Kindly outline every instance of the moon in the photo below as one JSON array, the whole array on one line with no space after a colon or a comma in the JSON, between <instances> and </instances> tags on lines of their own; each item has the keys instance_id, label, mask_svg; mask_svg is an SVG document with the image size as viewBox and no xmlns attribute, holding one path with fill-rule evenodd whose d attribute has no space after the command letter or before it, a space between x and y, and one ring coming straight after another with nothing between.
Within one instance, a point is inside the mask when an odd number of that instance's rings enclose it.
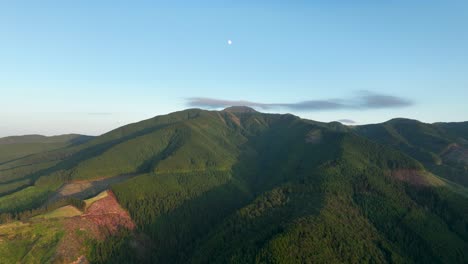
<instances>
[{"instance_id":1,"label":"moon","mask_svg":"<svg viewBox=\"0 0 468 264\"><path fill-rule=\"evenodd\" d=\"M232 45L232 40L229 40L227 41L228 45Z\"/></svg>"}]
</instances>

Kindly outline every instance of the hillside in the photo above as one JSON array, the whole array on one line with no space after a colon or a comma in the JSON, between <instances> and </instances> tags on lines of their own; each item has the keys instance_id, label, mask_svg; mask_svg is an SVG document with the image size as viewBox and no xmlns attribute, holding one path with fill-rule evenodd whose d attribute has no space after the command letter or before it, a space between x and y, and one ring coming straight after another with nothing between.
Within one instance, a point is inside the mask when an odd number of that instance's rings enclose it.
<instances>
[{"instance_id":1,"label":"hillside","mask_svg":"<svg viewBox=\"0 0 468 264\"><path fill-rule=\"evenodd\" d=\"M377 142L393 147L413 157L422 163L432 172L440 176L457 183L468 186L468 122L454 123L443 123L427 124L415 120L403 119L394 119L381 124L358 126L356 129L357 133Z\"/></svg>"},{"instance_id":2,"label":"hillside","mask_svg":"<svg viewBox=\"0 0 468 264\"><path fill-rule=\"evenodd\" d=\"M97 137L64 147L36 153L0 165L0 220L4 222L0 230L14 223L20 226L36 221L48 225L47 216L72 214L70 219L83 216L67 206L80 204L83 200L109 188L134 225L93 238L86 243L76 237L70 240L83 249L83 257L94 263L333 263L468 263L468 194L465 174L457 174L466 170L467 123L424 124L417 121L399 119L380 124L350 128L336 123L323 123L300 119L293 115L265 114L246 107L234 107L219 111L189 109L127 125ZM34 259L52 259L60 263L60 252L47 251ZM16 240L1 239L0 248L12 247ZM29 255L25 253L9 256L14 263Z\"/></svg>"},{"instance_id":3,"label":"hillside","mask_svg":"<svg viewBox=\"0 0 468 264\"><path fill-rule=\"evenodd\" d=\"M39 135L14 136L8 137L0 138L0 164L4 164L23 157L33 154L48 151L65 147L74 144L78 144L88 140L92 137L81 135L72 134L68 135L64 135L48 137Z\"/></svg>"},{"instance_id":4,"label":"hillside","mask_svg":"<svg viewBox=\"0 0 468 264\"><path fill-rule=\"evenodd\" d=\"M107 235L133 229L134 225L127 212L122 209L111 192L106 191L93 198L72 205L56 206L47 213L42 213L23 221L15 221L0 226L0 263L70 263L76 260L83 259L89 250L88 241L93 241L99 239L104 239Z\"/></svg>"}]
</instances>

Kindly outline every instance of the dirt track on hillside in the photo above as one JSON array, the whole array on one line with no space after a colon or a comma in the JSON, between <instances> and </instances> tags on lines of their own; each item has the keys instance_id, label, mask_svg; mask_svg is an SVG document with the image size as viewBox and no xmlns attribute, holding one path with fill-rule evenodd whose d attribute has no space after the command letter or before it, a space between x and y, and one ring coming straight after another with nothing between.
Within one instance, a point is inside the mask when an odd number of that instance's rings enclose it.
<instances>
[{"instance_id":1,"label":"dirt track on hillside","mask_svg":"<svg viewBox=\"0 0 468 264\"><path fill-rule=\"evenodd\" d=\"M64 184L59 190L49 198L48 203L51 203L67 197L72 197L80 199L85 199L94 196L107 189L112 185L126 180L135 176L135 174L127 174L114 177L94 180L92 181L76 181Z\"/></svg>"}]
</instances>

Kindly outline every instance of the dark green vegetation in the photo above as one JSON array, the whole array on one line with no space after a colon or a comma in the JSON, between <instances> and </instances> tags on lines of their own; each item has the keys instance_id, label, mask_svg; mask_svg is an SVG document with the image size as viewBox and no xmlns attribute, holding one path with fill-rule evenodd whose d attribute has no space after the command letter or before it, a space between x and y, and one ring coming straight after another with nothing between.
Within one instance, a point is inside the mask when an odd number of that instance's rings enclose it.
<instances>
[{"instance_id":1,"label":"dark green vegetation","mask_svg":"<svg viewBox=\"0 0 468 264\"><path fill-rule=\"evenodd\" d=\"M468 123L449 123L427 124L399 118L382 124L349 128L338 123L322 123L305 120L291 115L262 114L246 108L237 107L220 111L188 110L157 117L119 128L101 136L58 149L34 154L0 165L0 188L5 190L0 199L0 212L17 215L24 211L41 207L62 184L69 181L97 179L122 175L136 175L126 181L113 185L112 189L123 207L127 209L137 225L137 230L108 237L105 242L89 241L88 259L97 263L135 262L174 263L334 263L339 262L362 263L468 263L468 184L467 165Z\"/></svg>"},{"instance_id":2,"label":"dark green vegetation","mask_svg":"<svg viewBox=\"0 0 468 264\"><path fill-rule=\"evenodd\" d=\"M38 135L16 136L0 138L0 164L8 163L16 159L19 159L29 155L52 150L61 148L75 144L79 144L88 140L92 137L71 134L70 135L66 135L47 137Z\"/></svg>"},{"instance_id":3,"label":"dark green vegetation","mask_svg":"<svg viewBox=\"0 0 468 264\"><path fill-rule=\"evenodd\" d=\"M45 200L50 192L57 188L62 183L54 179L38 180L40 176L48 174L54 166L58 164L61 160L67 158L73 151L79 145L89 141L92 137L77 135L67 135L47 137L36 135L31 135L27 136L20 136L1 138L0 141L0 213L7 212L20 212L27 209L33 209L42 204Z\"/></svg>"},{"instance_id":4,"label":"dark green vegetation","mask_svg":"<svg viewBox=\"0 0 468 264\"><path fill-rule=\"evenodd\" d=\"M430 171L440 176L465 186L468 186L468 122L458 123L444 123L426 124L415 120L403 119L394 119L381 124L360 126L355 129L358 133L375 141L395 148L411 156L421 162Z\"/></svg>"}]
</instances>

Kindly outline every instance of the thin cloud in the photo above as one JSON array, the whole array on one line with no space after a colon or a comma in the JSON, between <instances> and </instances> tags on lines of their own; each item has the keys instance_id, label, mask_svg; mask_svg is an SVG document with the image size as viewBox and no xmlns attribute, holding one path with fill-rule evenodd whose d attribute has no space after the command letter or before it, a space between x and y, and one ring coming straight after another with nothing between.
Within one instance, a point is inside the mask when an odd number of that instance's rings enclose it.
<instances>
[{"instance_id":1,"label":"thin cloud","mask_svg":"<svg viewBox=\"0 0 468 264\"><path fill-rule=\"evenodd\" d=\"M356 121L349 119L340 119L336 121L338 121L338 122L346 124L356 124Z\"/></svg>"},{"instance_id":2,"label":"thin cloud","mask_svg":"<svg viewBox=\"0 0 468 264\"><path fill-rule=\"evenodd\" d=\"M412 103L410 100L394 96L389 95L377 94L364 91L365 92L361 92L363 106L367 108L389 108L404 107L412 105Z\"/></svg>"},{"instance_id":3,"label":"thin cloud","mask_svg":"<svg viewBox=\"0 0 468 264\"><path fill-rule=\"evenodd\" d=\"M241 106L258 107L266 109L266 108L270 108L267 104L259 103L248 101L241 100L237 101L229 100L216 99L212 98L198 97L192 97L187 99L188 100L188 104L189 106L206 108L221 108L231 106Z\"/></svg>"},{"instance_id":4,"label":"thin cloud","mask_svg":"<svg viewBox=\"0 0 468 264\"><path fill-rule=\"evenodd\" d=\"M231 106L246 106L264 109L283 108L300 111L321 111L330 110L351 109L358 110L375 109L408 107L413 105L412 101L408 99L396 96L375 93L367 91L361 91L356 94L356 96L349 98L344 98L320 100L311 100L289 103L266 103L241 100L229 100L201 97L192 97L187 99L187 104L192 107L209 108L223 108Z\"/></svg>"}]
</instances>

